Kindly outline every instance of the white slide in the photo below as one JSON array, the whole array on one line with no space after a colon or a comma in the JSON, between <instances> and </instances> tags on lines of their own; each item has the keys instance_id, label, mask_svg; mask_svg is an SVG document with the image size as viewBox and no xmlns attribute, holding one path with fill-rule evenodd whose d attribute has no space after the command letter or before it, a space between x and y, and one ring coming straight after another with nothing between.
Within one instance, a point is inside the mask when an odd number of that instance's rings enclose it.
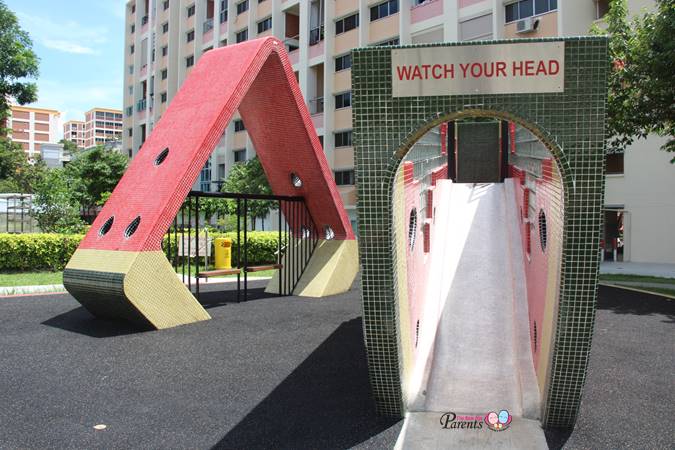
<instances>
[{"instance_id":1,"label":"white slide","mask_svg":"<svg viewBox=\"0 0 675 450\"><path fill-rule=\"evenodd\" d=\"M405 449L428 448L504 448L533 449L548 448L539 421L539 394L531 356L523 257L512 179L502 184L453 184L448 201L443 205L436 203L437 214L442 207L450 208L447 230L448 238L439 240L452 248L432 249L444 253L444 263L436 265L443 278L453 280L439 303L444 304L433 345L433 357L426 377L426 389L421 390L421 397L414 402L416 411L408 413L396 447ZM504 431L491 431L484 422L480 428L448 428L443 426L442 414L451 413L460 416L483 416L489 412L507 410L513 418ZM462 235L462 243L451 237Z\"/></svg>"}]
</instances>

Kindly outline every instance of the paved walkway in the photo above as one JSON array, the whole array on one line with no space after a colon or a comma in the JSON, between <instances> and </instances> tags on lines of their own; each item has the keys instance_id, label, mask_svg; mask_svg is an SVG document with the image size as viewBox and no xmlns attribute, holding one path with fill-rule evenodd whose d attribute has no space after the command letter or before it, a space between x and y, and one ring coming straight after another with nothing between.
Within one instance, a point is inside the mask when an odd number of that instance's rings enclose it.
<instances>
[{"instance_id":1,"label":"paved walkway","mask_svg":"<svg viewBox=\"0 0 675 450\"><path fill-rule=\"evenodd\" d=\"M259 293L249 301L236 304L231 296L215 293L206 305L213 320L162 331L142 332L125 324L94 319L67 294L0 298L0 448L93 448L292 449L299 448L344 449L385 449L394 447L402 422L374 415L363 346L360 294L356 289L346 294L318 300L293 297L263 298ZM675 398L671 379L663 374L675 373L675 354L664 345L672 340L675 317L675 303L656 296L600 286L597 317L585 390L575 431L547 433L551 449L673 448L672 427L668 420ZM444 429L449 442L456 430ZM108 426L102 432L92 428L100 423Z\"/></svg>"},{"instance_id":2,"label":"paved walkway","mask_svg":"<svg viewBox=\"0 0 675 450\"><path fill-rule=\"evenodd\" d=\"M602 262L600 265L600 274L613 274L636 275L651 276L671 278L675 278L675 264L640 263L632 262Z\"/></svg>"}]
</instances>

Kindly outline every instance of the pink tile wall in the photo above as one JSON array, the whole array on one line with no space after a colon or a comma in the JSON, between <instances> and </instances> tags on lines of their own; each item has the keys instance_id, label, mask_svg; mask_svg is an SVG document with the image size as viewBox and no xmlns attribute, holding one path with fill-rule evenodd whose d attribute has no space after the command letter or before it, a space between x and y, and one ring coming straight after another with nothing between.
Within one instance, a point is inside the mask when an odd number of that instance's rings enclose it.
<instances>
[{"instance_id":1,"label":"pink tile wall","mask_svg":"<svg viewBox=\"0 0 675 450\"><path fill-rule=\"evenodd\" d=\"M535 342L534 324L537 324L536 345L532 346L533 357L535 369L539 366L541 343L544 327L553 325L544 323L544 312L546 305L546 294L550 270L557 270L557 266L548 253L550 249L550 242L558 236L551 232L556 214L561 214L561 209L559 205L561 188L559 178L553 175L554 162L551 158L542 162L542 177L536 181L536 212L535 217L531 218L532 223L527 223L525 219L527 215L527 202L525 195L524 172L516 167L511 166L512 176L516 180L515 199L515 207L519 209L519 214L521 218L520 228L524 258L524 265L527 287L529 321L531 342ZM548 225L548 242L546 251L542 250L538 217L540 209L544 211ZM527 241L529 237L530 242L528 254Z\"/></svg>"},{"instance_id":2,"label":"pink tile wall","mask_svg":"<svg viewBox=\"0 0 675 450\"><path fill-rule=\"evenodd\" d=\"M414 345L417 332L417 320L422 325L425 321L423 314L426 296L426 282L430 268L430 248L431 237L435 231L433 223L433 195L427 191L427 198L431 198L427 212L423 217L420 200L422 184L413 178L413 163L408 161L403 163L404 178L406 241L407 282L410 323L410 333ZM411 251L407 234L410 212L414 207L418 211L415 244ZM432 189L438 179L447 178L447 164L432 171ZM417 349L413 347L413 352L417 361Z\"/></svg>"}]
</instances>

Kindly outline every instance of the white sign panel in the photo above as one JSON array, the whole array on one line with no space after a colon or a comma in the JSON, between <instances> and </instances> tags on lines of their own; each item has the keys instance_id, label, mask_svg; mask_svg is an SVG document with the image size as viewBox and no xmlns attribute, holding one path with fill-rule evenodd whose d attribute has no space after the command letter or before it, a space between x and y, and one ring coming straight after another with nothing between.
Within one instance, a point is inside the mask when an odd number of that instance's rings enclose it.
<instances>
[{"instance_id":1,"label":"white sign panel","mask_svg":"<svg viewBox=\"0 0 675 450\"><path fill-rule=\"evenodd\" d=\"M391 50L392 70L392 87L393 97L407 97L474 94L497 94L562 92L564 88L564 42L534 42L486 45L474 45L451 47L431 47Z\"/></svg>"}]
</instances>

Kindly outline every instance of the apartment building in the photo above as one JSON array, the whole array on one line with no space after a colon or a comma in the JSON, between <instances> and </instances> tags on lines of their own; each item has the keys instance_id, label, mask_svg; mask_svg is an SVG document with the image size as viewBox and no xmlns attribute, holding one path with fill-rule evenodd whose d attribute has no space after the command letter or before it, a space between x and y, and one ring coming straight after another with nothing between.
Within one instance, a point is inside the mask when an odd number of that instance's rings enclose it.
<instances>
[{"instance_id":1,"label":"apartment building","mask_svg":"<svg viewBox=\"0 0 675 450\"><path fill-rule=\"evenodd\" d=\"M71 120L64 123L63 128L63 139L70 141L76 144L78 148L85 148L85 144L84 133L85 124L83 121Z\"/></svg>"},{"instance_id":2,"label":"apartment building","mask_svg":"<svg viewBox=\"0 0 675 450\"><path fill-rule=\"evenodd\" d=\"M600 20L608 8L609 0L260 0L131 0L126 5L124 111L123 147L131 157L136 153L201 55L214 48L265 36L275 36L285 43L298 80L351 219L354 223L356 199L352 137L350 50L354 47L511 38L530 38L584 35L595 21ZM219 144L204 168L195 188L203 190L215 190L233 164L253 157L255 152L242 121L235 117L227 127ZM654 4L654 0L630 0L630 8L633 13ZM627 203L616 199L611 211L626 207ZM622 154L610 158L612 164L624 159ZM615 173L607 192L613 189L618 177ZM661 262L675 258L675 249L670 258L654 257ZM638 171L648 170L642 163Z\"/></svg>"},{"instance_id":3,"label":"apartment building","mask_svg":"<svg viewBox=\"0 0 675 450\"><path fill-rule=\"evenodd\" d=\"M61 126L60 119L60 112L56 110L36 107L11 105L6 127L9 129L9 136L11 140L20 144L26 153L28 158L33 158L41 154L41 144L57 143L59 139L58 136Z\"/></svg>"},{"instance_id":4,"label":"apartment building","mask_svg":"<svg viewBox=\"0 0 675 450\"><path fill-rule=\"evenodd\" d=\"M118 140L122 137L123 121L123 115L121 110L104 108L93 108L85 113L84 130L83 134L84 142L84 148L89 148L98 145L102 145L110 141Z\"/></svg>"}]
</instances>

